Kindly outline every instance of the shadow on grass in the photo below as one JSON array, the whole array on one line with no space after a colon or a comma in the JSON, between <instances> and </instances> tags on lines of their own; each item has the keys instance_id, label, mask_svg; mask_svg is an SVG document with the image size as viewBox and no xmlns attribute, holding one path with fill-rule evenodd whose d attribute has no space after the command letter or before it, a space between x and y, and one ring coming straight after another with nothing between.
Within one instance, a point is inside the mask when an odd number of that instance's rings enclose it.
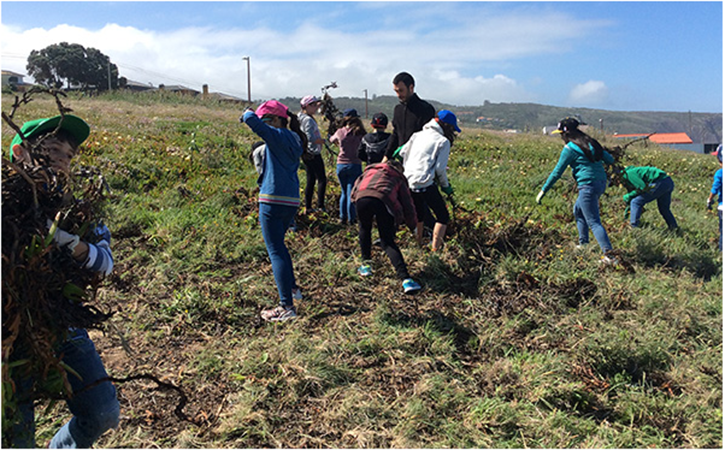
<instances>
[{"instance_id":1,"label":"shadow on grass","mask_svg":"<svg viewBox=\"0 0 725 450\"><path fill-rule=\"evenodd\" d=\"M695 277L707 282L721 273L720 263L706 251L697 249L681 254L677 254L673 255L667 254L660 244L656 242L647 240L638 240L630 258L647 268L655 268L660 267L674 271L678 271L685 270L690 273Z\"/></svg>"}]
</instances>

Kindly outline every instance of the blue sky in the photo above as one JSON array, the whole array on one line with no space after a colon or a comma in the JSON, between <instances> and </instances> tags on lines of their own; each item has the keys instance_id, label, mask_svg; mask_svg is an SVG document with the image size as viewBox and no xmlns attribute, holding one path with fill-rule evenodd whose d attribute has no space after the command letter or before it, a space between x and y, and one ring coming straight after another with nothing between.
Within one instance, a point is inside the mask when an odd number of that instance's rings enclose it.
<instances>
[{"instance_id":1,"label":"blue sky","mask_svg":"<svg viewBox=\"0 0 725 450\"><path fill-rule=\"evenodd\" d=\"M154 84L180 84L200 90L207 83L211 90L247 98L247 63L241 57L250 56L253 100L319 94L321 87L335 80L340 87L330 92L335 96L393 95L391 79L400 71L408 71L416 78L416 91L424 98L461 106L495 102L530 102L550 105L633 111L670 111L723 112L723 3L719 2L127 2L1 2L1 68L24 74L29 51L65 41L99 49L118 65L121 75L135 81Z\"/></svg>"}]
</instances>

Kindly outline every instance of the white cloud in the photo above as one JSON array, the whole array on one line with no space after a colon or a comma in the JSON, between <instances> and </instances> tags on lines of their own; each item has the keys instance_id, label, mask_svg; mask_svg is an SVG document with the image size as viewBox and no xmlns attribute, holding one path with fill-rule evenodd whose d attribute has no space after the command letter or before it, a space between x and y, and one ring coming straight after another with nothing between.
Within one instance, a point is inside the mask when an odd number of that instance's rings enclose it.
<instances>
[{"instance_id":1,"label":"white cloud","mask_svg":"<svg viewBox=\"0 0 725 450\"><path fill-rule=\"evenodd\" d=\"M22 30L4 25L0 26L0 44L3 49L3 68L24 73L29 53L60 42L71 42L98 49L118 65L121 76L143 83L162 84L182 84L201 91L201 84L208 84L211 90L247 98L247 66L242 57L251 56L252 94L253 99L319 94L322 86L335 80L340 87L332 92L333 96L361 96L365 88L369 95L393 95L391 81L396 73L406 70L416 77L416 89L423 98L461 105L479 104L486 100L497 102L533 101L538 97L518 81L499 71L509 60L561 52L574 36L584 33L587 27L602 26L598 22L582 20L567 24L567 17L560 14L529 15L521 14L514 17L446 17L447 21L457 20L460 25L432 31L428 27L404 28L396 25L376 30L357 32L323 27L312 21L303 23L294 29L281 31L264 27L215 29L210 27L187 27L165 32L144 30L110 23L96 31L62 24L47 30L38 28ZM496 74L482 72L482 61L496 62Z\"/></svg>"},{"instance_id":2,"label":"white cloud","mask_svg":"<svg viewBox=\"0 0 725 450\"><path fill-rule=\"evenodd\" d=\"M571 91L569 95L569 103L574 106L589 106L596 105L601 106L609 100L609 89L603 81L590 80L585 83L576 85Z\"/></svg>"}]
</instances>

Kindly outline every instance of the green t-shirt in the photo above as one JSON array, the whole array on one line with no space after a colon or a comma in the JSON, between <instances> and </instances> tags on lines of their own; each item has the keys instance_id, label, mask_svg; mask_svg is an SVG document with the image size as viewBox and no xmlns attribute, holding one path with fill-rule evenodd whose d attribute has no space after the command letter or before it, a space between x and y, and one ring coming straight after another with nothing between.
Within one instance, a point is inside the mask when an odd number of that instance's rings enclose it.
<instances>
[{"instance_id":1,"label":"green t-shirt","mask_svg":"<svg viewBox=\"0 0 725 450\"><path fill-rule=\"evenodd\" d=\"M643 193L648 192L651 188L651 184L656 182L668 176L668 174L662 170L655 167L648 166L640 167L631 166L624 169L623 176L625 188L629 190L629 192L623 196L624 202L630 203L632 199Z\"/></svg>"}]
</instances>

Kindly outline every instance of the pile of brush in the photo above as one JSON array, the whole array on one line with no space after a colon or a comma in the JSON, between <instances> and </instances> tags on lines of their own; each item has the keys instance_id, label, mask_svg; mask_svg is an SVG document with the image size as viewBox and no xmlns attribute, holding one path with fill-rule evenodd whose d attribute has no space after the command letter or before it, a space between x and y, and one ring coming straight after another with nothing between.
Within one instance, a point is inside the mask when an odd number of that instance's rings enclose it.
<instances>
[{"instance_id":1,"label":"pile of brush","mask_svg":"<svg viewBox=\"0 0 725 450\"><path fill-rule=\"evenodd\" d=\"M69 250L54 245L53 236L57 228L79 235L82 240L92 243L96 240L92 228L101 210L105 183L95 172L86 170L68 177L41 166L30 167L17 165L3 158L2 165L2 353L3 409L7 414L8 396L12 394L12 380L32 374L34 379L33 397L57 398L70 393L65 370L57 353L58 346L67 336L69 328L98 328L110 315L99 310L95 304L95 294L101 276L82 268L73 258ZM77 197L72 192L81 192Z\"/></svg>"}]
</instances>

